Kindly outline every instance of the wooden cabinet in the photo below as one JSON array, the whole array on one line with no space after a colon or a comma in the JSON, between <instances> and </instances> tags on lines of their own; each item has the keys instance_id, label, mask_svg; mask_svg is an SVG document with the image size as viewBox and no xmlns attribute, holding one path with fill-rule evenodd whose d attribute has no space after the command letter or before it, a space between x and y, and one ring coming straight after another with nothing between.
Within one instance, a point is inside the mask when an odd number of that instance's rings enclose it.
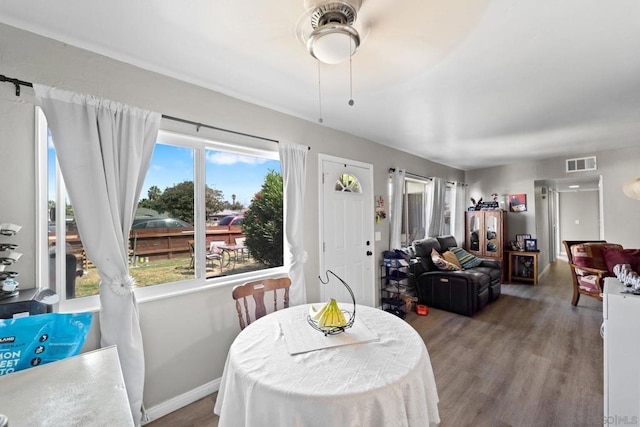
<instances>
[{"instance_id":1,"label":"wooden cabinet","mask_svg":"<svg viewBox=\"0 0 640 427\"><path fill-rule=\"evenodd\" d=\"M538 276L538 256L539 252L523 251L516 251L508 250L507 264L508 272L508 282L519 281L532 282L534 286L537 284Z\"/></svg>"},{"instance_id":2,"label":"wooden cabinet","mask_svg":"<svg viewBox=\"0 0 640 427\"><path fill-rule=\"evenodd\" d=\"M504 259L506 228L505 224L506 218L506 212L502 210L496 210L492 211L466 211L466 250L478 257L492 259L501 263L502 268L504 273L504 268L503 257Z\"/></svg>"}]
</instances>

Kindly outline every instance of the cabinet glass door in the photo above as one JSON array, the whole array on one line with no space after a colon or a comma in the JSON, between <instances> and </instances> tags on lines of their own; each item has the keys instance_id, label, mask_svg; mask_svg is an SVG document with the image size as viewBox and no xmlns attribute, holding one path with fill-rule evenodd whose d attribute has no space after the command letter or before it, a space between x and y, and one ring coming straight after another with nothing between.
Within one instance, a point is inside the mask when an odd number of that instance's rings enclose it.
<instances>
[{"instance_id":1,"label":"cabinet glass door","mask_svg":"<svg viewBox=\"0 0 640 427\"><path fill-rule=\"evenodd\" d=\"M487 215L485 219L486 237L486 253L490 254L498 252L499 240L500 236L498 234L498 217L491 215Z\"/></svg>"},{"instance_id":2,"label":"cabinet glass door","mask_svg":"<svg viewBox=\"0 0 640 427\"><path fill-rule=\"evenodd\" d=\"M480 216L476 214L470 214L468 219L469 223L468 227L469 233L469 249L472 251L480 251L480 235L481 231L480 224Z\"/></svg>"}]
</instances>

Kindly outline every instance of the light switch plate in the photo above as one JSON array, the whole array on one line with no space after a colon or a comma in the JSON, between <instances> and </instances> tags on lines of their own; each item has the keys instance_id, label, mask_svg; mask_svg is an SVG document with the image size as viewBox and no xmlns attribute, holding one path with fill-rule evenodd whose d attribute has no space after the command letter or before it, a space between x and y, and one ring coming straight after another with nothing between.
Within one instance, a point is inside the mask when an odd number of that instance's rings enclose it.
<instances>
[{"instance_id":1,"label":"light switch plate","mask_svg":"<svg viewBox=\"0 0 640 427\"><path fill-rule=\"evenodd\" d=\"M375 232L375 241L380 241L381 239L381 232Z\"/></svg>"}]
</instances>

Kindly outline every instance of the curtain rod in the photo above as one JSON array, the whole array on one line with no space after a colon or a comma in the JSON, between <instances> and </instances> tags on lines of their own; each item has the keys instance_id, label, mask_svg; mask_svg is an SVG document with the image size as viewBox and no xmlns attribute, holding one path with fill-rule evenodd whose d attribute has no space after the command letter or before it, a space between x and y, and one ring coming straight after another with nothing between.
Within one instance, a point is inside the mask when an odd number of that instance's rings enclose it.
<instances>
[{"instance_id":1,"label":"curtain rod","mask_svg":"<svg viewBox=\"0 0 640 427\"><path fill-rule=\"evenodd\" d=\"M20 86L33 87L32 83L20 80L14 78L10 78L3 75L0 75L0 82L6 82L14 84L16 96L20 96Z\"/></svg>"},{"instance_id":2,"label":"curtain rod","mask_svg":"<svg viewBox=\"0 0 640 427\"><path fill-rule=\"evenodd\" d=\"M423 176L413 173L405 171L406 176L407 175L411 175L413 177L431 181L433 180L433 177L427 177ZM397 170L394 168L389 168L389 173L395 172Z\"/></svg>"},{"instance_id":3,"label":"curtain rod","mask_svg":"<svg viewBox=\"0 0 640 427\"><path fill-rule=\"evenodd\" d=\"M162 118L195 126L197 132L202 127L210 129L234 134L263 140L278 143L280 142L277 140L260 136L246 133L218 127L172 116L162 114ZM33 83L1 75L0 76L0 82L7 82L13 84L15 87L16 96L20 96L20 86L33 87ZM312 149L308 146L308 150Z\"/></svg>"},{"instance_id":4,"label":"curtain rod","mask_svg":"<svg viewBox=\"0 0 640 427\"><path fill-rule=\"evenodd\" d=\"M271 142L279 143L278 140L268 138L256 135L246 133L218 127L189 120L163 114L161 118L169 120L196 126L196 131L199 132L200 128L205 128L234 134L263 140Z\"/></svg>"},{"instance_id":5,"label":"curtain rod","mask_svg":"<svg viewBox=\"0 0 640 427\"><path fill-rule=\"evenodd\" d=\"M412 177L418 178L431 181L433 180L433 177L426 177L416 174L409 172L405 172L406 174L411 176ZM450 184L466 186L466 184L464 183L460 183L452 181L447 181L448 184ZM389 173L394 172L397 170L394 168L389 168Z\"/></svg>"}]
</instances>

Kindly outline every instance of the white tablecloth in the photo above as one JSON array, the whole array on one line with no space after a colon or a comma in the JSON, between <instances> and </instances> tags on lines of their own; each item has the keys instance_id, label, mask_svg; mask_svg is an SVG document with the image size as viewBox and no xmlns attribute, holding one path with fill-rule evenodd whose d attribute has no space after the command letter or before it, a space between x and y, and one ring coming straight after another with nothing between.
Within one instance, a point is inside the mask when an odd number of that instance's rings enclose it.
<instances>
[{"instance_id":1,"label":"white tablecloth","mask_svg":"<svg viewBox=\"0 0 640 427\"><path fill-rule=\"evenodd\" d=\"M309 304L275 312L254 322L238 335L229 351L214 410L220 416L219 427L255 426L378 426L382 427L403 426L423 426L439 423L437 389L428 353L422 339L412 327L399 318L381 310L357 305L356 321L361 320L379 339L375 341L340 346L293 355L289 354L280 323L293 322L306 322ZM310 334L322 334L308 326Z\"/></svg>"}]
</instances>

